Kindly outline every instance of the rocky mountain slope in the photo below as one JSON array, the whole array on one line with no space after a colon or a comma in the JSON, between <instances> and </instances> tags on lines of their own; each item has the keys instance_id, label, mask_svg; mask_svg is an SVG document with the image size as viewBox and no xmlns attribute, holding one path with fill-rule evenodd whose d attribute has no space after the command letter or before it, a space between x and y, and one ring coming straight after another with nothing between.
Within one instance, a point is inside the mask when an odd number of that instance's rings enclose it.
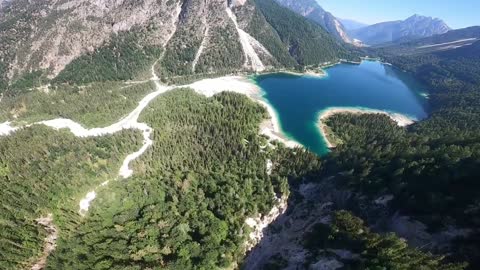
<instances>
[{"instance_id":1,"label":"rocky mountain slope","mask_svg":"<svg viewBox=\"0 0 480 270\"><path fill-rule=\"evenodd\" d=\"M427 37L448 32L450 28L445 22L437 18L427 17L418 15L414 15L402 21L397 21L385 22L372 25L352 31L351 32L352 37L360 40L366 44L373 45L390 42L401 39L410 38L408 39Z\"/></svg>"},{"instance_id":2,"label":"rocky mountain slope","mask_svg":"<svg viewBox=\"0 0 480 270\"><path fill-rule=\"evenodd\" d=\"M279 7L290 20L291 26L306 25L312 29L310 43L315 46L302 46L298 40L287 40L288 33L295 30L288 26L279 26L279 21L267 21L266 17L273 18L272 7L278 8L271 0L214 0L202 1L180 0L145 0L141 1L125 0L108 0L38 1L18 0L5 7L0 16L0 68L1 72L0 89L11 88L13 83L20 81L16 88L24 88L38 81L44 82L53 79L62 82L85 82L103 80L129 80L141 77L152 63L163 54L163 60L156 66L163 78L176 78L180 76L199 76L240 71L260 71L275 67L291 67L304 64L303 55L311 55L311 50L321 48L328 52L340 52L324 54L318 51L308 64L318 64L322 62L339 60L347 50L340 44L334 41L321 27L308 23L305 19ZM258 4L269 7L260 10ZM79 72L84 79L79 81Z\"/></svg>"},{"instance_id":3,"label":"rocky mountain slope","mask_svg":"<svg viewBox=\"0 0 480 270\"><path fill-rule=\"evenodd\" d=\"M280 4L285 7L286 7L299 14L314 21L320 25L328 32L335 37L340 40L349 43L353 43L353 40L349 36L343 25L339 19L338 19L330 13L326 11L314 0L275 0Z\"/></svg>"},{"instance_id":4,"label":"rocky mountain slope","mask_svg":"<svg viewBox=\"0 0 480 270\"><path fill-rule=\"evenodd\" d=\"M55 77L70 63L79 56L93 52L117 35L137 28L148 32L148 36L142 40L141 46L164 46L173 34L181 7L180 1L159 1L149 0L143 1L121 0L107 0L91 1L85 0L63 1L34 1L19 0L11 3L4 11L0 19L0 25L1 49L0 58L4 71L4 79L11 80L29 72L41 71L50 78Z\"/></svg>"}]
</instances>

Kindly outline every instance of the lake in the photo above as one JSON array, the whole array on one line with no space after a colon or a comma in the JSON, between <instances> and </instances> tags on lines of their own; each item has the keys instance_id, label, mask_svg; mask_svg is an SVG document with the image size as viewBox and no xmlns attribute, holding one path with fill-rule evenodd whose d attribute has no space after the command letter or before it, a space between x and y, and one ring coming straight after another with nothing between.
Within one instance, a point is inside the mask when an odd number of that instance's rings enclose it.
<instances>
[{"instance_id":1,"label":"lake","mask_svg":"<svg viewBox=\"0 0 480 270\"><path fill-rule=\"evenodd\" d=\"M260 75L254 78L263 91L263 97L274 109L277 113L283 133L288 137L300 143L310 150L320 155L328 153L328 149L325 140L321 134L317 124L319 112L332 107L371 109L403 114L415 120L420 120L427 117L427 104L426 89L410 75L394 67L373 61L363 61L360 65L348 64L340 64L327 69L328 75L322 78L310 76L299 76L279 73L273 74Z\"/></svg>"}]
</instances>

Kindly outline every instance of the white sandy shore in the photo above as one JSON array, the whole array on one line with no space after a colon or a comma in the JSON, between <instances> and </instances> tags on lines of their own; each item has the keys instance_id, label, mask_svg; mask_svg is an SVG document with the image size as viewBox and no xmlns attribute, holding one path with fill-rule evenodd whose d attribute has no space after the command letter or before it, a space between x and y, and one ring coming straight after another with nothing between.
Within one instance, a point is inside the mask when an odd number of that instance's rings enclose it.
<instances>
[{"instance_id":1,"label":"white sandy shore","mask_svg":"<svg viewBox=\"0 0 480 270\"><path fill-rule=\"evenodd\" d=\"M373 109L363 108L354 108L344 107L346 108L338 107L332 107L320 112L318 118L318 123L320 131L326 142L328 148L333 148L336 146L328 140L327 133L327 127L324 122L328 118L336 114L346 113L353 114L382 114L387 116L391 118L395 122L396 122L398 126L404 127L412 124L418 120L402 114Z\"/></svg>"},{"instance_id":2,"label":"white sandy shore","mask_svg":"<svg viewBox=\"0 0 480 270\"><path fill-rule=\"evenodd\" d=\"M289 148L302 147L302 145L297 142L286 137L283 133L280 126L280 122L276 112L271 105L266 102L260 98L256 98L255 100L266 108L270 117L270 119L262 123L260 133L268 137L273 140L277 140L285 144Z\"/></svg>"},{"instance_id":3,"label":"white sandy shore","mask_svg":"<svg viewBox=\"0 0 480 270\"><path fill-rule=\"evenodd\" d=\"M214 95L225 91L229 91L238 93L246 95L251 97L259 93L260 89L257 85L247 78L242 76L227 76L223 77L209 79L204 79L193 83L189 85L179 86L193 89L197 93L210 97Z\"/></svg>"},{"instance_id":4,"label":"white sandy shore","mask_svg":"<svg viewBox=\"0 0 480 270\"><path fill-rule=\"evenodd\" d=\"M271 105L266 102L261 96L262 90L253 82L247 78L240 76L229 76L212 79L207 79L199 81L189 85L185 86L191 88L200 94L210 97L221 92L228 91L234 92L246 95L266 108L270 117L270 119L261 124L260 133L268 137L273 140L277 140L283 143L288 147L293 148L297 146L301 146L300 144L287 138L282 132L280 125L279 119L276 112Z\"/></svg>"},{"instance_id":5,"label":"white sandy shore","mask_svg":"<svg viewBox=\"0 0 480 270\"><path fill-rule=\"evenodd\" d=\"M304 72L298 72L287 70L274 71L270 72L265 72L261 73L261 75L276 74L284 74L301 77L321 78L324 78L328 76L328 74L326 70L322 69L321 72L317 72L310 70L308 70Z\"/></svg>"}]
</instances>

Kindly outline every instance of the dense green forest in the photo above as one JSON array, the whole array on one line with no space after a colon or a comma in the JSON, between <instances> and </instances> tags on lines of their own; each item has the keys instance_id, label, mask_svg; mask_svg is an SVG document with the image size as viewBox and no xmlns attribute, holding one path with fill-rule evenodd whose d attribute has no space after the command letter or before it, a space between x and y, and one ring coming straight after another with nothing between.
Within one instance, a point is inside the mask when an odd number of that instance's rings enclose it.
<instances>
[{"instance_id":1,"label":"dense green forest","mask_svg":"<svg viewBox=\"0 0 480 270\"><path fill-rule=\"evenodd\" d=\"M258 132L259 123L267 117L265 109L242 95L224 92L209 99L186 89L169 92L157 98L145 109L140 120L153 128L153 146L132 164L135 173L130 179L111 182L108 186L99 188L97 197L86 217L78 215L78 202L85 193L106 180L116 179L120 163L128 153L138 150L143 138L135 131L124 131L115 135L93 138L77 138L67 131L57 131L36 125L0 139L0 269L28 268L41 251L45 232L34 220L51 212L60 233L57 249L49 256L47 269L224 269L237 265L243 258L250 228L246 226L245 219L270 210L278 197L306 182L318 183L333 178L338 188L354 192L364 199L372 201L382 195L393 195L386 215L402 214L423 222L432 234L451 228L464 228L474 231L467 237L459 237L449 246L440 250L412 247L395 234L374 232L359 217L369 222L379 218L366 215L355 206L347 211L333 211L331 224L317 224L303 239L304 248L310 252L313 259L330 254L332 249L347 249L359 255L359 260L343 261L348 269L463 269L465 260L471 270L480 268L480 181L480 42L454 50L409 56L398 56L385 50L378 53L383 59L413 74L429 87L431 111L428 119L406 128L399 127L384 115L334 115L326 123L342 143L327 156L321 158L303 149L288 149L278 143L271 145ZM0 80L0 90L8 88L1 100L0 121L32 122L59 117L69 118L88 127L108 125L130 112L142 97L155 88L151 82L128 84L123 81L146 78L150 67L161 55L160 48L138 44L145 32L115 35L108 44L73 61L53 80L48 88L35 88L48 82L42 70L26 73L11 84ZM255 0L258 7L245 29L268 49L278 62L273 64L289 68L355 58L357 53L329 36L320 26L279 6L273 0ZM188 28L177 33L156 68L166 82L181 82L203 77L229 73L243 65L244 57L237 35L230 21L222 28L211 30L211 38L216 45L206 49L197 66L198 74L192 74L190 63L198 49L199 39L189 40ZM272 174L267 174L267 159L274 163ZM0 73L6 66L0 61ZM276 270L282 264L270 266Z\"/></svg>"},{"instance_id":2,"label":"dense green forest","mask_svg":"<svg viewBox=\"0 0 480 270\"><path fill-rule=\"evenodd\" d=\"M194 31L200 30L197 28L189 28L181 29L175 33L166 50L166 52L161 62L161 65L157 65L157 72L164 81L169 82L176 82L177 77L184 76L196 78L192 74L222 74L231 73L242 68L245 59L236 29L232 22L228 19L223 26L210 29L208 36L208 43L199 59L194 72L192 70L192 64L203 38L195 38Z\"/></svg>"},{"instance_id":3,"label":"dense green forest","mask_svg":"<svg viewBox=\"0 0 480 270\"><path fill-rule=\"evenodd\" d=\"M245 20L249 21L244 30L261 43L272 55L275 59L275 63L269 63L273 66L292 68L297 64L295 59L290 54L287 47L283 43L275 29L269 24L257 6L252 12L248 9L239 8L233 10L237 13L237 17L241 20ZM254 3L256 0L249 0L248 3Z\"/></svg>"},{"instance_id":4,"label":"dense green forest","mask_svg":"<svg viewBox=\"0 0 480 270\"><path fill-rule=\"evenodd\" d=\"M18 123L26 122L31 123L60 117L70 119L87 127L92 127L107 126L117 121L135 108L143 97L155 89L153 82L149 82L134 84L130 84L119 82L99 82L86 85L78 86L65 84L51 85L25 92L21 94L10 92L6 93L2 99L2 104L0 107L0 123L9 120Z\"/></svg>"},{"instance_id":5,"label":"dense green forest","mask_svg":"<svg viewBox=\"0 0 480 270\"><path fill-rule=\"evenodd\" d=\"M300 179L317 182L333 175L339 184L373 196L387 192L397 195L394 205L430 224L440 224L463 215L459 210L477 196L476 192L464 197L459 205L450 205L438 200L428 200L448 196L444 192L457 183L461 193L468 189L476 190L467 177L474 176L472 162L478 159L478 147L463 141L458 145L438 148L427 143L442 143L442 138L436 137L430 141L398 127L385 116L377 115L350 116L340 115L331 118L328 124L345 142L323 161L310 152L299 149L288 149L277 143L275 149L266 147L267 139L258 135L258 125L266 115L265 109L241 95L226 92L208 99L189 90L178 90L161 95L145 110L140 119L154 128L154 144L134 165L135 176L127 180L115 182L98 190L98 196L86 217L80 220L76 210L78 199L92 186L72 185L76 191L63 191L69 203L57 203L65 197L55 197L55 204L35 202L42 210L29 210L38 213L54 212L57 224L62 230L57 248L48 259L48 269L140 269L144 268L177 269L200 269L225 268L242 259L249 229L245 224L245 219L257 213L265 213L273 206L275 196L288 191L287 178L294 187ZM461 269L462 265L450 265L440 262L442 258L407 247L403 241L393 235L380 235L372 233L355 217L345 213L330 226L321 226L308 237L305 246L313 254L321 254L330 248L345 247L362 254L362 260L349 262L354 269L401 266L406 269ZM11 248L4 252L8 268L38 254L43 233L32 223L33 215L18 237L32 246L29 253ZM99 143L86 148L95 154L110 153L110 148L141 139L132 134L124 140L114 141L109 137L92 140ZM68 180L82 179L97 184L113 175L118 167L107 174L98 174L97 170L83 168ZM450 182L448 177L443 179L444 186L430 182L424 182L417 174L424 176L432 174L432 182L445 172L457 172L456 164L463 164L457 171L464 172ZM68 132L59 133L43 128L42 138L51 138L57 147L64 144L54 136L70 136ZM6 173L28 171L35 175L37 171L30 168L32 162L26 162L20 170L6 165L2 171ZM466 259L476 252L474 242L458 244ZM82 165L74 160L62 160L52 156L61 171L71 162ZM47 178L64 188L65 181L59 181L59 175L65 175L52 170L52 176ZM266 174L266 159L271 159L275 165L271 175ZM65 154L82 153L83 145L77 143L73 151L66 151ZM469 218L476 215L474 210L464 217L464 225L471 225ZM425 203L431 219L418 212ZM414 131L429 130L428 122L424 122ZM362 228L363 233L357 235L347 227ZM425 155L425 162L417 164L419 155ZM83 176L93 174L97 177L93 181ZM35 140L21 137L22 141L28 140L35 146ZM17 145L9 141L5 144L13 148ZM417 181L406 181L413 175ZM41 170L50 167L38 164ZM15 189L21 186L16 184L9 187ZM10 140L17 137L5 137Z\"/></svg>"},{"instance_id":6,"label":"dense green forest","mask_svg":"<svg viewBox=\"0 0 480 270\"><path fill-rule=\"evenodd\" d=\"M227 71L232 72L241 68L244 63L245 58L241 44L239 40L238 34L233 24L231 21L227 21L223 27L218 27L210 30L210 42L214 44L207 47L199 59L196 69L198 73L207 73Z\"/></svg>"},{"instance_id":7,"label":"dense green forest","mask_svg":"<svg viewBox=\"0 0 480 270\"><path fill-rule=\"evenodd\" d=\"M154 129L154 144L134 165L135 175L130 179L113 183L98 193L98 197L84 221L76 227L75 232L61 239L58 248L49 259L48 269L207 269L226 268L242 258L249 229L245 224L245 219L257 213L266 213L272 207L276 193L286 192L285 180L279 177L271 178L266 171L266 160L272 151L267 148L261 150L266 143L266 138L258 135L258 126L266 114L265 109L244 96L227 92L208 99L189 90L179 90L163 94L151 104L141 116L141 120L150 124Z\"/></svg>"},{"instance_id":8,"label":"dense green forest","mask_svg":"<svg viewBox=\"0 0 480 270\"><path fill-rule=\"evenodd\" d=\"M82 84L94 82L115 81L120 81L149 78L150 74L150 68L155 61L160 57L161 50L158 46L142 45L140 41L149 33L139 30L126 33L121 33L112 37L110 42L90 53L80 57L71 62L53 81L55 83L71 83Z\"/></svg>"},{"instance_id":9,"label":"dense green forest","mask_svg":"<svg viewBox=\"0 0 480 270\"><path fill-rule=\"evenodd\" d=\"M396 66L413 74L419 79L428 85L431 92L441 93L472 90L476 91L480 81L480 41L478 41L469 46L465 46L457 49L411 56L399 56L382 51L380 54L386 61L391 63Z\"/></svg>"},{"instance_id":10,"label":"dense green forest","mask_svg":"<svg viewBox=\"0 0 480 270\"><path fill-rule=\"evenodd\" d=\"M317 24L283 7L271 0L256 0L255 3L271 26L275 29L285 46L289 49L289 53L295 58L299 65L305 66L312 65L318 65L327 62L336 62L340 59L351 59L357 55L344 47L346 46L338 42ZM266 43L269 44L276 41L271 37L267 37L271 41ZM282 52L278 50L274 50L278 54ZM288 65L288 58L284 60Z\"/></svg>"},{"instance_id":11,"label":"dense green forest","mask_svg":"<svg viewBox=\"0 0 480 270\"><path fill-rule=\"evenodd\" d=\"M350 115L337 115L330 118L327 123L343 142L330 155L324 165L324 173L343 172L337 179L341 182L373 197L383 194L394 194L394 207L438 229L449 225L460 226L478 226L474 212L466 214L465 209L473 207L480 195L480 184L476 180L480 175L478 168L480 156L480 139L478 131L480 115L476 115L477 122L475 130L467 130L463 127L455 131L447 130L443 132L439 126L450 126L449 121L434 113L431 118L411 128L410 132L397 126L385 116L379 115L354 116ZM458 119L463 121L472 119Z\"/></svg>"},{"instance_id":12,"label":"dense green forest","mask_svg":"<svg viewBox=\"0 0 480 270\"><path fill-rule=\"evenodd\" d=\"M203 37L197 37L194 33L193 29L185 29L183 28L176 31L166 48L164 56L161 61L161 68L159 64L157 71L161 76L162 78L169 77L176 75L192 75L192 64L202 41Z\"/></svg>"},{"instance_id":13,"label":"dense green forest","mask_svg":"<svg viewBox=\"0 0 480 270\"><path fill-rule=\"evenodd\" d=\"M443 263L444 257L438 256L423 252L418 249L409 247L405 240L398 237L393 233L382 235L372 232L369 229L360 218L353 216L350 212L344 211L338 211L333 213L331 224L318 223L304 238L304 246L310 251L313 258L320 255L325 256L331 255L335 256L335 251L348 249L353 254L351 258L344 258L339 260L344 264L344 269L382 269L429 270L463 270L466 264Z\"/></svg>"},{"instance_id":14,"label":"dense green forest","mask_svg":"<svg viewBox=\"0 0 480 270\"><path fill-rule=\"evenodd\" d=\"M352 189L373 199L389 194L394 196L390 204L390 214L397 212L409 216L426 224L430 233L434 233L454 228L464 228L473 230L472 234L464 238L460 237L446 250L440 251L450 253L449 260L470 262L470 269L476 269L480 266L478 256L480 249L478 238L479 218L480 176L480 91L479 43L454 50L411 57L384 55L387 60L412 73L430 88L430 100L431 110L429 118L406 129L397 126L384 115L355 115L343 114L332 116L327 120L327 124L342 143L324 159L321 168L317 168L313 178L319 181L333 175L340 187Z\"/></svg>"},{"instance_id":15,"label":"dense green forest","mask_svg":"<svg viewBox=\"0 0 480 270\"><path fill-rule=\"evenodd\" d=\"M92 188L106 180L111 180L115 179L124 156L128 153L137 149L142 138L138 133L131 131L124 131L118 134L91 139L82 139L74 137L69 131L56 131L43 126L34 126L29 128L22 129L7 137L0 137L0 199L1 203L0 208L0 269L18 269L27 268L38 256L43 246L45 232L34 220L49 213L53 213L55 225L59 227L61 234L66 234L79 223L78 206L80 199Z\"/></svg>"}]
</instances>

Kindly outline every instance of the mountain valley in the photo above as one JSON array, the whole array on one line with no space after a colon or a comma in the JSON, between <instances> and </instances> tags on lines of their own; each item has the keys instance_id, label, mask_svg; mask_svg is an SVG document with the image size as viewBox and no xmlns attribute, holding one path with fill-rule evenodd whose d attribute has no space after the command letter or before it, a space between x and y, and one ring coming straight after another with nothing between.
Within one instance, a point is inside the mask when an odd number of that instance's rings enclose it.
<instances>
[{"instance_id":1,"label":"mountain valley","mask_svg":"<svg viewBox=\"0 0 480 270\"><path fill-rule=\"evenodd\" d=\"M366 25L335 17L314 0L13 0L0 3L0 269L253 269L331 269L472 270L480 268L480 182L480 32L478 26L452 30L440 19L415 15L405 20Z\"/></svg>"}]
</instances>

